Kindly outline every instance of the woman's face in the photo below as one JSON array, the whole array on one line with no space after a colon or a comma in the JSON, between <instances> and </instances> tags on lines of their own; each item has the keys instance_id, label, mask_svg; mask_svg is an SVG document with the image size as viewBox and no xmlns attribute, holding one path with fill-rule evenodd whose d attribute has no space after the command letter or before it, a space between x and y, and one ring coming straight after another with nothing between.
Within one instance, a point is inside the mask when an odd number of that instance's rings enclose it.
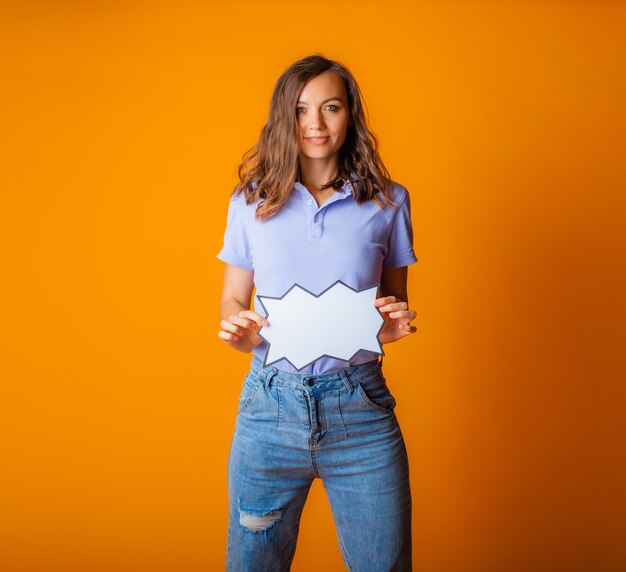
<instances>
[{"instance_id":1,"label":"woman's face","mask_svg":"<svg viewBox=\"0 0 626 572\"><path fill-rule=\"evenodd\" d=\"M330 158L338 152L345 140L350 117L349 112L346 89L342 78L334 72L328 70L310 80L301 91L295 110L298 142L301 155L311 159L323 159Z\"/></svg>"}]
</instances>

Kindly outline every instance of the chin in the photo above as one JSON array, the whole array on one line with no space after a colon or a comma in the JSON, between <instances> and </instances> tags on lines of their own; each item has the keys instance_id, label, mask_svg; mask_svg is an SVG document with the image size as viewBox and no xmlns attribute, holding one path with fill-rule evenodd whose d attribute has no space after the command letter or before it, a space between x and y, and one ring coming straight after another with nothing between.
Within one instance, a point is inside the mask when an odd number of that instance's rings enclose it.
<instances>
[{"instance_id":1,"label":"chin","mask_svg":"<svg viewBox=\"0 0 626 572\"><path fill-rule=\"evenodd\" d=\"M306 153L304 154L307 158L312 159L324 159L332 157L335 153L328 153L312 154Z\"/></svg>"}]
</instances>

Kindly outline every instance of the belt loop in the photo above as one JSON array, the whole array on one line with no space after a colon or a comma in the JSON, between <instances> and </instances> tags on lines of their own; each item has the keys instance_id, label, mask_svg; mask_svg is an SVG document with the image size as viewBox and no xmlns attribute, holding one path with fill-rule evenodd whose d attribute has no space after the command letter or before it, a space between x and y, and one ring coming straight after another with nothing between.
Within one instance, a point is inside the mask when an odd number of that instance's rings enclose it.
<instances>
[{"instance_id":1,"label":"belt loop","mask_svg":"<svg viewBox=\"0 0 626 572\"><path fill-rule=\"evenodd\" d=\"M266 376L264 380L264 385L266 390L269 390L271 385L271 381L274 376L279 372L276 368L271 368L269 372Z\"/></svg>"},{"instance_id":2,"label":"belt loop","mask_svg":"<svg viewBox=\"0 0 626 572\"><path fill-rule=\"evenodd\" d=\"M339 370L339 374L347 389L349 394L352 394L354 387L353 383L350 381L347 375L344 370Z\"/></svg>"}]
</instances>

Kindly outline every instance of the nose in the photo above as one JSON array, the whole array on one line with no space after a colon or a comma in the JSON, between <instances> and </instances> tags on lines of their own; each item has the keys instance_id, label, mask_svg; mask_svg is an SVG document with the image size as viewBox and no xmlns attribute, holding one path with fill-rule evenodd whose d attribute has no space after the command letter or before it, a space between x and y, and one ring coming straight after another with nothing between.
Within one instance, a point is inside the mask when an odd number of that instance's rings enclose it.
<instances>
[{"instance_id":1,"label":"nose","mask_svg":"<svg viewBox=\"0 0 626 572\"><path fill-rule=\"evenodd\" d=\"M311 129L316 130L316 129L320 130L325 128L325 126L321 112L320 113L319 111L314 114L313 114L310 126Z\"/></svg>"}]
</instances>

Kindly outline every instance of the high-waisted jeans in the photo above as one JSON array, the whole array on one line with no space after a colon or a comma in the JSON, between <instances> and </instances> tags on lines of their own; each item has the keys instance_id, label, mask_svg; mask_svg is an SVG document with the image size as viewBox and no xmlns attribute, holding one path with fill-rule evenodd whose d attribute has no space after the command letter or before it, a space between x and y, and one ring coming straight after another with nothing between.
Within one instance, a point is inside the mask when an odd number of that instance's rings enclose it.
<instances>
[{"instance_id":1,"label":"high-waisted jeans","mask_svg":"<svg viewBox=\"0 0 626 572\"><path fill-rule=\"evenodd\" d=\"M261 360L253 356L250 368L244 379L228 462L229 519L226 569L230 572L269 572L290 570L295 552L301 515L313 478L321 479L331 507L343 560L349 570L359 572L409 571L412 567L411 552L411 499L407 451L394 410L396 402L387 385L380 362L374 361L319 375L287 373L270 366L264 368Z\"/></svg>"}]
</instances>

